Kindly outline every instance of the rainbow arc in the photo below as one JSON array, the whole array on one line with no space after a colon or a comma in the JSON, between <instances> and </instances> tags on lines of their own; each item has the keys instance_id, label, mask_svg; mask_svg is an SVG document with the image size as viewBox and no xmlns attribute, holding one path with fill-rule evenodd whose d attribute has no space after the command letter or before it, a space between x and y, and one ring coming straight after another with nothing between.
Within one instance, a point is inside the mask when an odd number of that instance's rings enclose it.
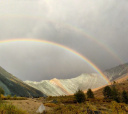
<instances>
[{"instance_id":1,"label":"rainbow arc","mask_svg":"<svg viewBox=\"0 0 128 114\"><path fill-rule=\"evenodd\" d=\"M45 40L35 39L9 39L11 40L6 40L0 41L0 43L4 43L19 42L25 42L23 41L28 42L39 42L51 45L53 45L66 50L77 56L87 63L90 67L94 69L96 72L100 74L100 76L101 76L105 79L108 84L110 83L109 79L105 76L99 68L92 62L84 56L76 51L66 46L53 42Z\"/></svg>"}]
</instances>

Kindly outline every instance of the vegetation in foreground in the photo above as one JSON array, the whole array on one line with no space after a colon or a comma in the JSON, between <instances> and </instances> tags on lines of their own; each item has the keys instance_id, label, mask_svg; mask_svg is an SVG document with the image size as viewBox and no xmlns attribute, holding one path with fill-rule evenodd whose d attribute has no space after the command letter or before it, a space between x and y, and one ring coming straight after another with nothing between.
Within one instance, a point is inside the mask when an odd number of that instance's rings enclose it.
<instances>
[{"instance_id":1,"label":"vegetation in foreground","mask_svg":"<svg viewBox=\"0 0 128 114\"><path fill-rule=\"evenodd\" d=\"M15 94L14 96L8 95L7 96L1 95L1 100L26 100L28 98L24 97L17 97Z\"/></svg>"},{"instance_id":2,"label":"vegetation in foreground","mask_svg":"<svg viewBox=\"0 0 128 114\"><path fill-rule=\"evenodd\" d=\"M78 90L74 95L70 96L49 97L45 98L47 99L42 98L38 98L39 102L40 101L42 100L43 104L47 107L49 107L49 110L47 110L46 109L45 114L128 114L128 93L124 90L119 92L115 85L111 85L113 86L107 86L103 89L102 93L104 96L104 98L98 98L96 97L91 89L88 89L87 93L85 95L84 92L82 90ZM21 111L23 110L17 108L11 104L4 103L0 103L0 113L5 114L28 114L24 111ZM21 99L15 96L11 97L12 96L1 96L5 101L5 99L14 100L21 100Z\"/></svg>"},{"instance_id":3,"label":"vegetation in foreground","mask_svg":"<svg viewBox=\"0 0 128 114\"><path fill-rule=\"evenodd\" d=\"M44 106L52 107L52 110L47 111L44 113L49 114L128 114L128 94L126 91L120 92L119 93L115 86L109 87L110 86L106 86L105 88L104 86L103 92L104 98L95 98L94 94L91 89L88 89L86 96L81 90L79 90L73 95L75 96L68 96L52 97L48 97L45 102L49 102L48 104L46 103L46 105Z\"/></svg>"},{"instance_id":4,"label":"vegetation in foreground","mask_svg":"<svg viewBox=\"0 0 128 114\"><path fill-rule=\"evenodd\" d=\"M117 103L117 102L112 100L98 99L97 98L93 99L89 99L87 98L85 102L79 103L77 103L75 97L73 96L62 96L60 97L49 97L45 100L47 100L45 104L47 104L44 106L47 106L53 109L45 112L47 113L45 114L96 114L94 113L99 114L127 114L128 112L128 105L124 103ZM53 102L57 101L56 102L56 103ZM50 103L47 103L48 102Z\"/></svg>"},{"instance_id":5,"label":"vegetation in foreground","mask_svg":"<svg viewBox=\"0 0 128 114\"><path fill-rule=\"evenodd\" d=\"M20 109L11 104L4 103L0 103L0 114L29 114L27 112Z\"/></svg>"},{"instance_id":6,"label":"vegetation in foreground","mask_svg":"<svg viewBox=\"0 0 128 114\"><path fill-rule=\"evenodd\" d=\"M19 100L24 99L24 98L13 96L14 97L8 96L4 96L3 93L4 95L4 91L1 87L0 90L0 114L29 114L25 111L23 111L23 110L18 108L11 104L9 104L2 100Z\"/></svg>"}]
</instances>

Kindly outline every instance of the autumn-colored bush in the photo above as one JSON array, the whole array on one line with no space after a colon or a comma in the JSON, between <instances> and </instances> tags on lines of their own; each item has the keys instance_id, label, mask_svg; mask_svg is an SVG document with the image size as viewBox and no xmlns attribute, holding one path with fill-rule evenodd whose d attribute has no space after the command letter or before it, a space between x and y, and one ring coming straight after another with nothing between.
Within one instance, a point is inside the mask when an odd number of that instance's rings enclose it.
<instances>
[{"instance_id":1,"label":"autumn-colored bush","mask_svg":"<svg viewBox=\"0 0 128 114\"><path fill-rule=\"evenodd\" d=\"M6 98L2 93L1 95L1 99L2 99Z\"/></svg>"},{"instance_id":2,"label":"autumn-colored bush","mask_svg":"<svg viewBox=\"0 0 128 114\"><path fill-rule=\"evenodd\" d=\"M125 114L126 112L126 105L123 103L117 103L116 101L112 101L111 106L112 112L118 114Z\"/></svg>"}]
</instances>

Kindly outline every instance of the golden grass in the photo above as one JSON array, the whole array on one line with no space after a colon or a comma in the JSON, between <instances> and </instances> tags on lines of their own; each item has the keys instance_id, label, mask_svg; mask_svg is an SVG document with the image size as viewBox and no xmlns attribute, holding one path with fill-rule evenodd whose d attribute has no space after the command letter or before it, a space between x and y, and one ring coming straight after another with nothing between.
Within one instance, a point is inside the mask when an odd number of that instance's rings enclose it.
<instances>
[{"instance_id":1,"label":"golden grass","mask_svg":"<svg viewBox=\"0 0 128 114\"><path fill-rule=\"evenodd\" d=\"M23 111L23 110L18 108L11 104L1 103L0 104L0 114L29 114L25 111Z\"/></svg>"},{"instance_id":2,"label":"golden grass","mask_svg":"<svg viewBox=\"0 0 128 114\"><path fill-rule=\"evenodd\" d=\"M27 100L5 100L5 102L10 104L10 103L19 108L25 110L30 114L36 114L36 112L39 107L42 103L41 100L38 100L34 98L35 99L27 98Z\"/></svg>"}]
</instances>

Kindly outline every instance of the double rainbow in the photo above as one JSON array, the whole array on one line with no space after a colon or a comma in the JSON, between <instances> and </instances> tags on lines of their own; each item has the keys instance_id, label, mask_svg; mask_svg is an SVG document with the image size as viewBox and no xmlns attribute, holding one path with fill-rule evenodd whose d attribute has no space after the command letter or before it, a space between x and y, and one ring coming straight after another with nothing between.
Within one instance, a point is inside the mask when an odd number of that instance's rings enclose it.
<instances>
[{"instance_id":1,"label":"double rainbow","mask_svg":"<svg viewBox=\"0 0 128 114\"><path fill-rule=\"evenodd\" d=\"M120 56L117 56L116 52L109 46L99 40L93 36L86 32L82 29L70 24L66 23L62 22L64 23L59 22L59 23L56 21L46 19L48 20L48 21L52 23L57 24L63 25L63 27L65 27L81 34L82 36L83 34L83 37L91 40L101 47L113 57L119 62L121 63L119 64L123 64L124 62L118 57ZM33 19L36 20L36 19L40 20L45 18L40 16L25 15L17 15L7 14L9 15L4 15L0 16L0 18L10 19L11 18L22 18Z\"/></svg>"},{"instance_id":2,"label":"double rainbow","mask_svg":"<svg viewBox=\"0 0 128 114\"><path fill-rule=\"evenodd\" d=\"M39 42L47 44L53 45L66 50L79 57L83 60L90 66L98 73L105 79L108 84L110 83L109 79L107 78L97 66L84 56L76 51L70 48L60 44L53 42L44 40L36 39L13 39L9 40L6 40L0 41L0 43L4 43L19 42L25 42L23 41L28 42Z\"/></svg>"}]
</instances>

